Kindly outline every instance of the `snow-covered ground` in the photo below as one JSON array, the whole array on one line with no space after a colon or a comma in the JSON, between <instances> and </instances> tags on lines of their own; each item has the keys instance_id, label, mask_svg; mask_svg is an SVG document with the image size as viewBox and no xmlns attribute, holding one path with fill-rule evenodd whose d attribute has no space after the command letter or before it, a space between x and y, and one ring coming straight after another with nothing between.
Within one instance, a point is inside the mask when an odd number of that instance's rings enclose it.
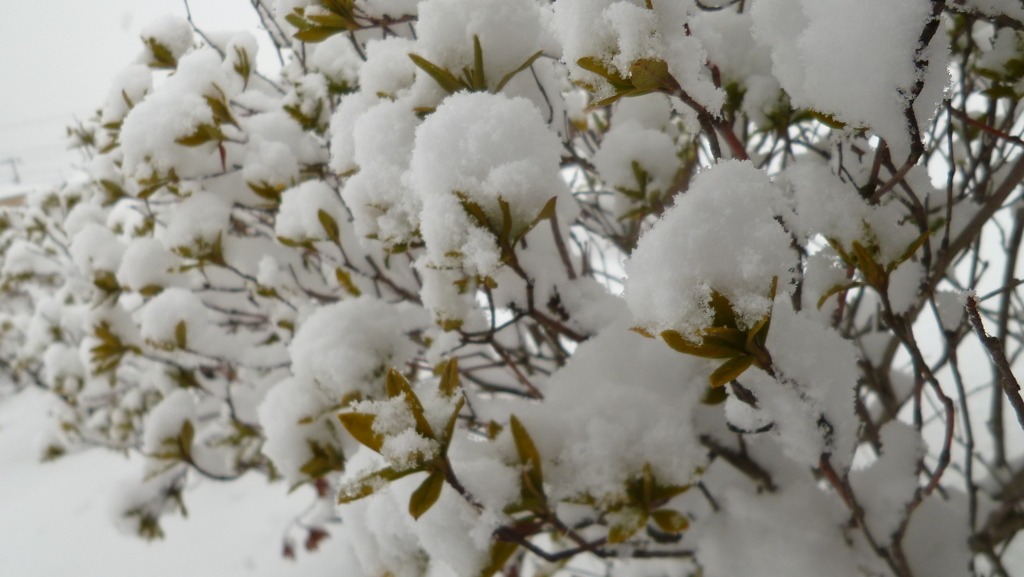
<instances>
[{"instance_id":1,"label":"snow-covered ground","mask_svg":"<svg viewBox=\"0 0 1024 577\"><path fill-rule=\"evenodd\" d=\"M190 517L166 516L162 524L167 538L152 543L117 531L110 515L112 498L123 480L137 478L143 462L138 456L128 457L102 450L89 450L46 463L39 463L40 438L50 401L45 392L31 388L0 401L0 577L135 577L276 576L337 574L341 568L327 541L318 553L299 552L296 562L281 558L283 531L291 519L309 503L312 494L302 489L289 496L283 483L268 484L262 476L255 474L231 483L202 482L190 488L185 497Z\"/></svg>"}]
</instances>

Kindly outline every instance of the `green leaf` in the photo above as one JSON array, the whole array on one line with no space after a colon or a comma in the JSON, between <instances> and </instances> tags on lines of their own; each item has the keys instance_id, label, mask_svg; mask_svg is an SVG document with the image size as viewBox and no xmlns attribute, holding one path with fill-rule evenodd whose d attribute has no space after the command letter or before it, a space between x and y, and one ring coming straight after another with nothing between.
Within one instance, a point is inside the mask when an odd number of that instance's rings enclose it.
<instances>
[{"instance_id":1,"label":"green leaf","mask_svg":"<svg viewBox=\"0 0 1024 577\"><path fill-rule=\"evenodd\" d=\"M881 268L863 245L855 240L852 243L853 250L858 262L859 268L864 275L868 283L877 288L881 289L884 285L886 278L883 274Z\"/></svg>"},{"instance_id":2,"label":"green leaf","mask_svg":"<svg viewBox=\"0 0 1024 577\"><path fill-rule=\"evenodd\" d=\"M847 282L832 287L817 301L817 309L820 310L829 297L840 292L854 288L864 286L864 283L858 282Z\"/></svg>"},{"instance_id":3,"label":"green leaf","mask_svg":"<svg viewBox=\"0 0 1024 577\"><path fill-rule=\"evenodd\" d=\"M661 91L677 94L680 90L680 86L676 80L669 72L667 64L664 60L653 58L647 58L636 61L630 68L630 80L633 86L640 90Z\"/></svg>"},{"instance_id":4,"label":"green leaf","mask_svg":"<svg viewBox=\"0 0 1024 577\"><path fill-rule=\"evenodd\" d=\"M344 18L351 20L353 15L354 0L320 0L321 5L322 5L332 12Z\"/></svg>"},{"instance_id":5,"label":"green leaf","mask_svg":"<svg viewBox=\"0 0 1024 577\"><path fill-rule=\"evenodd\" d=\"M645 526L648 518L648 513L634 507L627 507L618 512L616 521L614 521L609 529L608 538L608 543L613 544L625 542L640 529Z\"/></svg>"},{"instance_id":6,"label":"green leaf","mask_svg":"<svg viewBox=\"0 0 1024 577\"><path fill-rule=\"evenodd\" d=\"M441 378L439 386L439 391L444 395L448 397L452 397L459 391L460 385L460 379L458 365L458 357L454 357L447 361L441 371Z\"/></svg>"},{"instance_id":7,"label":"green leaf","mask_svg":"<svg viewBox=\"0 0 1024 577\"><path fill-rule=\"evenodd\" d=\"M344 488L339 494L338 504L342 504L354 501L368 496L385 486L387 482L393 481L421 471L423 469L416 468L406 469L401 471L397 471L389 467L370 474Z\"/></svg>"},{"instance_id":8,"label":"green leaf","mask_svg":"<svg viewBox=\"0 0 1024 577\"><path fill-rule=\"evenodd\" d=\"M508 202L499 196L498 199L499 206L502 214L502 222L501 229L498 234L498 245L503 247L508 245L513 223L513 219Z\"/></svg>"},{"instance_id":9,"label":"green leaf","mask_svg":"<svg viewBox=\"0 0 1024 577\"><path fill-rule=\"evenodd\" d=\"M736 328L711 327L701 331L702 341L704 345L728 348L733 350L740 355L747 352L746 346L748 333Z\"/></svg>"},{"instance_id":10,"label":"green leaf","mask_svg":"<svg viewBox=\"0 0 1024 577\"><path fill-rule=\"evenodd\" d=\"M421 69L433 78L446 91L450 94L458 91L467 88L463 82L458 79L450 72L413 53L409 53L409 56L417 67Z\"/></svg>"},{"instance_id":11,"label":"green leaf","mask_svg":"<svg viewBox=\"0 0 1024 577\"><path fill-rule=\"evenodd\" d=\"M204 98L213 113L216 122L229 124L237 126L237 124L227 104L221 99L206 95L205 94Z\"/></svg>"},{"instance_id":12,"label":"green leaf","mask_svg":"<svg viewBox=\"0 0 1024 577\"><path fill-rule=\"evenodd\" d=\"M503 568L505 564L518 549L518 544L505 541L494 541L490 547L488 564L477 574L477 577L491 577Z\"/></svg>"},{"instance_id":13,"label":"green leaf","mask_svg":"<svg viewBox=\"0 0 1024 577\"><path fill-rule=\"evenodd\" d=\"M182 425L179 436L180 447L184 460L189 461L191 460L191 449L194 438L194 427L190 420L185 420Z\"/></svg>"},{"instance_id":14,"label":"green leaf","mask_svg":"<svg viewBox=\"0 0 1024 577\"><path fill-rule=\"evenodd\" d=\"M910 259L932 234L932 230L928 230L918 237L897 260L890 264L887 268L890 272L896 268L897 266Z\"/></svg>"},{"instance_id":15,"label":"green leaf","mask_svg":"<svg viewBox=\"0 0 1024 577\"><path fill-rule=\"evenodd\" d=\"M679 352L705 358L731 358L743 353L730 346L725 346L720 343L714 342L703 342L698 343L690 340L682 336L679 332L672 330L665 330L659 335L668 346Z\"/></svg>"},{"instance_id":16,"label":"green leaf","mask_svg":"<svg viewBox=\"0 0 1024 577\"><path fill-rule=\"evenodd\" d=\"M384 441L384 437L373 431L373 424L375 420L375 415L355 412L338 414L338 417L344 427L357 441L375 451L380 453Z\"/></svg>"},{"instance_id":17,"label":"green leaf","mask_svg":"<svg viewBox=\"0 0 1024 577\"><path fill-rule=\"evenodd\" d=\"M190 135L182 137L176 139L175 142L181 145L191 147L199 146L208 142L215 141L222 141L227 139L218 127L203 123L199 125L194 132Z\"/></svg>"},{"instance_id":18,"label":"green leaf","mask_svg":"<svg viewBox=\"0 0 1024 577\"><path fill-rule=\"evenodd\" d=\"M839 121L829 114L810 109L809 112L811 116L820 122L834 129L841 130L847 126L846 123Z\"/></svg>"},{"instance_id":19,"label":"green leaf","mask_svg":"<svg viewBox=\"0 0 1024 577\"><path fill-rule=\"evenodd\" d=\"M115 200L122 197L128 196L120 185L112 181L104 179L99 180L101 185L111 197L111 200Z\"/></svg>"},{"instance_id":20,"label":"green leaf","mask_svg":"<svg viewBox=\"0 0 1024 577\"><path fill-rule=\"evenodd\" d=\"M336 221L332 216L322 209L318 210L318 219L325 230L330 240L340 246L340 230Z\"/></svg>"},{"instance_id":21,"label":"green leaf","mask_svg":"<svg viewBox=\"0 0 1024 577\"><path fill-rule=\"evenodd\" d=\"M151 297L156 295L163 291L164 287L157 285L148 285L141 288L138 292L142 295L146 297Z\"/></svg>"},{"instance_id":22,"label":"green leaf","mask_svg":"<svg viewBox=\"0 0 1024 577\"><path fill-rule=\"evenodd\" d=\"M843 248L837 239L830 238L825 238L829 244L837 253L847 266L856 268L857 264L854 258L849 255Z\"/></svg>"},{"instance_id":23,"label":"green leaf","mask_svg":"<svg viewBox=\"0 0 1024 577\"><path fill-rule=\"evenodd\" d=\"M416 432L429 439L436 439L435 435L429 423L425 418L424 409L420 401L409 383L403 375L393 368L389 368L386 378L386 387L389 398L393 398L405 392L405 401L416 421Z\"/></svg>"},{"instance_id":24,"label":"green leaf","mask_svg":"<svg viewBox=\"0 0 1024 577\"><path fill-rule=\"evenodd\" d=\"M452 441L459 414L466 401L464 397L459 399L446 425L445 432L445 436L443 440L442 447L443 452L446 452L448 447Z\"/></svg>"},{"instance_id":25,"label":"green leaf","mask_svg":"<svg viewBox=\"0 0 1024 577\"><path fill-rule=\"evenodd\" d=\"M652 93L650 91L631 88L616 93L611 96L590 104L587 108L587 110L591 110L609 105L624 97L636 97Z\"/></svg>"},{"instance_id":26,"label":"green leaf","mask_svg":"<svg viewBox=\"0 0 1024 577\"><path fill-rule=\"evenodd\" d=\"M429 475L419 487L412 493L409 504L409 511L413 518L418 520L418 518L428 511L440 496L445 480L444 472L436 471Z\"/></svg>"},{"instance_id":27,"label":"green leaf","mask_svg":"<svg viewBox=\"0 0 1024 577\"><path fill-rule=\"evenodd\" d=\"M495 87L494 92L498 92L513 78L519 73L528 68L543 54L543 51L539 51L535 53L517 68L504 76Z\"/></svg>"},{"instance_id":28,"label":"green leaf","mask_svg":"<svg viewBox=\"0 0 1024 577\"><path fill-rule=\"evenodd\" d=\"M714 317L712 322L712 326L717 327L738 328L736 317L730 301L723 295L716 290L712 290L710 298L709 305L714 313Z\"/></svg>"},{"instance_id":29,"label":"green leaf","mask_svg":"<svg viewBox=\"0 0 1024 577\"><path fill-rule=\"evenodd\" d=\"M322 444L307 439L307 443L310 449L312 456L299 470L312 479L317 479L333 471L339 471L344 469L344 459L340 452L331 444Z\"/></svg>"},{"instance_id":30,"label":"green leaf","mask_svg":"<svg viewBox=\"0 0 1024 577\"><path fill-rule=\"evenodd\" d=\"M603 62L594 57L584 57L577 60L577 65L583 69L596 74L602 77L606 80L619 92L631 90L635 87L632 82L615 71L610 70Z\"/></svg>"},{"instance_id":31,"label":"green leaf","mask_svg":"<svg viewBox=\"0 0 1024 577\"><path fill-rule=\"evenodd\" d=\"M460 198L462 206L467 213L480 227L497 234L497 232L492 230L491 223L482 209L479 205L471 201L462 193L456 192L456 195Z\"/></svg>"},{"instance_id":32,"label":"green leaf","mask_svg":"<svg viewBox=\"0 0 1024 577\"><path fill-rule=\"evenodd\" d=\"M232 67L243 79L247 83L252 72L251 63L246 48L239 46L235 46L234 49L238 62Z\"/></svg>"},{"instance_id":33,"label":"green leaf","mask_svg":"<svg viewBox=\"0 0 1024 577\"><path fill-rule=\"evenodd\" d=\"M725 387L709 387L706 391L701 400L701 403L707 405L717 405L726 401L728 395Z\"/></svg>"},{"instance_id":34,"label":"green leaf","mask_svg":"<svg viewBox=\"0 0 1024 577\"><path fill-rule=\"evenodd\" d=\"M150 49L154 61L148 64L152 68L160 68L173 69L177 67L177 62L172 53L167 47L160 43L154 38L146 38L145 40L147 45Z\"/></svg>"},{"instance_id":35,"label":"green leaf","mask_svg":"<svg viewBox=\"0 0 1024 577\"><path fill-rule=\"evenodd\" d=\"M293 37L303 42L310 43L319 43L334 35L346 31L342 29L330 27L316 26L308 26L308 27L295 33Z\"/></svg>"},{"instance_id":36,"label":"green leaf","mask_svg":"<svg viewBox=\"0 0 1024 577\"><path fill-rule=\"evenodd\" d=\"M305 18L310 21L323 27L336 29L340 32L353 28L351 21L337 14L306 14Z\"/></svg>"},{"instance_id":37,"label":"green leaf","mask_svg":"<svg viewBox=\"0 0 1024 577\"><path fill-rule=\"evenodd\" d=\"M530 486L524 488L524 493L529 492L531 497L544 498L543 485L543 477L541 459L540 455L530 435L517 417L513 413L510 417L510 425L514 441L521 461L526 467L524 477Z\"/></svg>"},{"instance_id":38,"label":"green leaf","mask_svg":"<svg viewBox=\"0 0 1024 577\"><path fill-rule=\"evenodd\" d=\"M117 293L121 288L117 281L116 277L111 271L96 271L93 282L96 287L109 294L112 293Z\"/></svg>"},{"instance_id":39,"label":"green leaf","mask_svg":"<svg viewBox=\"0 0 1024 577\"><path fill-rule=\"evenodd\" d=\"M300 30L306 29L310 26L309 22L302 16L296 12L292 12L285 16L285 20L293 26Z\"/></svg>"},{"instance_id":40,"label":"green leaf","mask_svg":"<svg viewBox=\"0 0 1024 577\"><path fill-rule=\"evenodd\" d=\"M474 62L474 66L471 77L472 84L471 88L478 91L482 91L487 89L481 45L478 36L474 34L473 39Z\"/></svg>"},{"instance_id":41,"label":"green leaf","mask_svg":"<svg viewBox=\"0 0 1024 577\"><path fill-rule=\"evenodd\" d=\"M665 532L674 534L686 530L689 526L689 520L681 514L671 509L662 509L651 513L651 517L661 530Z\"/></svg>"},{"instance_id":42,"label":"green leaf","mask_svg":"<svg viewBox=\"0 0 1024 577\"><path fill-rule=\"evenodd\" d=\"M357 286L352 281L350 273L344 270L340 267L337 267L335 273L336 278L340 286L344 288L350 294L354 296L360 296L361 292Z\"/></svg>"},{"instance_id":43,"label":"green leaf","mask_svg":"<svg viewBox=\"0 0 1024 577\"><path fill-rule=\"evenodd\" d=\"M187 328L185 320L180 320L175 327L175 342L179 349L187 349Z\"/></svg>"},{"instance_id":44,"label":"green leaf","mask_svg":"<svg viewBox=\"0 0 1024 577\"><path fill-rule=\"evenodd\" d=\"M687 491L690 489L690 485L662 485L655 483L651 486L650 502L656 506L667 502L674 497ZM724 390L719 388L714 390Z\"/></svg>"},{"instance_id":45,"label":"green leaf","mask_svg":"<svg viewBox=\"0 0 1024 577\"><path fill-rule=\"evenodd\" d=\"M719 387L737 378L753 364L755 357L751 355L743 355L728 360L712 373L709 379L711 387Z\"/></svg>"},{"instance_id":46,"label":"green leaf","mask_svg":"<svg viewBox=\"0 0 1024 577\"><path fill-rule=\"evenodd\" d=\"M549 219L555 216L556 205L557 197L553 197L547 201L535 220L534 224L538 223L543 220Z\"/></svg>"}]
</instances>

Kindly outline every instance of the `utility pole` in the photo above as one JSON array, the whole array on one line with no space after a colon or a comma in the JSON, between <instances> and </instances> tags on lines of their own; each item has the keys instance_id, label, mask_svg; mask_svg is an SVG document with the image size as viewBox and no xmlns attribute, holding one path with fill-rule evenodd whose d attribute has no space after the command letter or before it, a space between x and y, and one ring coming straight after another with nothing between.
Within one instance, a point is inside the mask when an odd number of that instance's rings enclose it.
<instances>
[{"instance_id":1,"label":"utility pole","mask_svg":"<svg viewBox=\"0 0 1024 577\"><path fill-rule=\"evenodd\" d=\"M17 164L21 162L19 158L10 157L6 159L0 160L0 163L6 163L10 165L13 175L13 184L20 184L20 178L19 174L17 170Z\"/></svg>"}]
</instances>

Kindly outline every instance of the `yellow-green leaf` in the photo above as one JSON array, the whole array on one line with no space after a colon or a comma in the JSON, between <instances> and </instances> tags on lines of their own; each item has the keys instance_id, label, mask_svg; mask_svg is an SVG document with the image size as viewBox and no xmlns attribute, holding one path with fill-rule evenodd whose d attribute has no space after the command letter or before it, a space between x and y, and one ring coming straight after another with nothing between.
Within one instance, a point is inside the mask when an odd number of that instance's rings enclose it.
<instances>
[{"instance_id":1,"label":"yellow-green leaf","mask_svg":"<svg viewBox=\"0 0 1024 577\"><path fill-rule=\"evenodd\" d=\"M656 91L678 92L680 88L678 82L669 72L667 64L664 60L653 58L647 58L636 61L630 68L630 81L634 87L641 90Z\"/></svg>"},{"instance_id":2,"label":"yellow-green leaf","mask_svg":"<svg viewBox=\"0 0 1024 577\"><path fill-rule=\"evenodd\" d=\"M445 429L445 435L442 446L443 451L446 451L452 440L460 411L465 403L465 398L459 398L455 408L450 417Z\"/></svg>"},{"instance_id":3,"label":"yellow-green leaf","mask_svg":"<svg viewBox=\"0 0 1024 577\"><path fill-rule=\"evenodd\" d=\"M535 53L516 69L510 72L503 77L496 86L494 90L496 92L500 91L509 81L519 73L528 68L543 54L543 51L539 51Z\"/></svg>"},{"instance_id":4,"label":"yellow-green leaf","mask_svg":"<svg viewBox=\"0 0 1024 577\"><path fill-rule=\"evenodd\" d=\"M193 133L187 136L178 138L174 141L181 145L191 147L199 146L208 142L215 141L222 141L227 138L218 127L204 123L199 125Z\"/></svg>"},{"instance_id":5,"label":"yellow-green leaf","mask_svg":"<svg viewBox=\"0 0 1024 577\"><path fill-rule=\"evenodd\" d=\"M663 504L674 497L687 491L690 489L690 485L662 485L654 482L650 492L650 502L656 506ZM723 390L720 388L714 390Z\"/></svg>"},{"instance_id":6,"label":"yellow-green leaf","mask_svg":"<svg viewBox=\"0 0 1024 577\"><path fill-rule=\"evenodd\" d=\"M491 577L503 568L505 564L518 548L518 544L505 541L494 541L490 547L488 564L477 574L477 577Z\"/></svg>"},{"instance_id":7,"label":"yellow-green leaf","mask_svg":"<svg viewBox=\"0 0 1024 577\"><path fill-rule=\"evenodd\" d=\"M418 397L412 389L410 384L403 375L393 368L389 368L386 378L386 387L389 398L393 398L405 392L405 401L416 421L416 432L427 438L434 439L436 438L432 429L429 423L425 418L424 409Z\"/></svg>"},{"instance_id":8,"label":"yellow-green leaf","mask_svg":"<svg viewBox=\"0 0 1024 577\"><path fill-rule=\"evenodd\" d=\"M191 460L191 449L194 438L194 427L190 420L185 420L182 425L179 436L180 446L182 454L185 460Z\"/></svg>"},{"instance_id":9,"label":"yellow-green leaf","mask_svg":"<svg viewBox=\"0 0 1024 577\"><path fill-rule=\"evenodd\" d=\"M462 206L469 216L473 218L480 227L497 234L497 231L493 231L489 220L481 207L477 204L471 201L463 194L456 192L456 195L460 198Z\"/></svg>"},{"instance_id":10,"label":"yellow-green leaf","mask_svg":"<svg viewBox=\"0 0 1024 577\"><path fill-rule=\"evenodd\" d=\"M846 127L846 123L839 121L829 114L810 109L809 111L810 115L820 122L834 129L841 130Z\"/></svg>"},{"instance_id":11,"label":"yellow-green leaf","mask_svg":"<svg viewBox=\"0 0 1024 577\"><path fill-rule=\"evenodd\" d=\"M346 31L343 29L330 27L316 26L310 26L297 32L293 36L298 40L308 43L319 43L334 35Z\"/></svg>"},{"instance_id":12,"label":"yellow-green leaf","mask_svg":"<svg viewBox=\"0 0 1024 577\"><path fill-rule=\"evenodd\" d=\"M179 349L187 349L187 328L186 321L180 320L175 327L175 342Z\"/></svg>"},{"instance_id":13,"label":"yellow-green leaf","mask_svg":"<svg viewBox=\"0 0 1024 577\"><path fill-rule=\"evenodd\" d=\"M376 415L354 412L349 413L342 413L338 417L345 428L357 441L375 451L380 453L384 440L382 436L373 431L373 425Z\"/></svg>"},{"instance_id":14,"label":"yellow-green leaf","mask_svg":"<svg viewBox=\"0 0 1024 577\"><path fill-rule=\"evenodd\" d=\"M473 39L474 61L474 66L471 77L473 90L481 91L486 90L487 86L481 45L478 36L474 34Z\"/></svg>"},{"instance_id":15,"label":"yellow-green leaf","mask_svg":"<svg viewBox=\"0 0 1024 577\"><path fill-rule=\"evenodd\" d=\"M536 218L534 224L544 220L552 218L555 214L556 205L557 197L553 197L549 199Z\"/></svg>"},{"instance_id":16,"label":"yellow-green leaf","mask_svg":"<svg viewBox=\"0 0 1024 577\"><path fill-rule=\"evenodd\" d=\"M445 482L445 477L442 471L435 471L429 475L419 487L412 493L409 504L409 511L413 518L417 519L429 510L439 497Z\"/></svg>"},{"instance_id":17,"label":"yellow-green leaf","mask_svg":"<svg viewBox=\"0 0 1024 577\"><path fill-rule=\"evenodd\" d=\"M701 403L707 405L717 405L726 401L728 395L725 387L709 387L705 392L701 400Z\"/></svg>"},{"instance_id":18,"label":"yellow-green leaf","mask_svg":"<svg viewBox=\"0 0 1024 577\"><path fill-rule=\"evenodd\" d=\"M498 236L498 242L499 246L507 246L510 236L513 223L513 219L509 203L499 196L498 199L499 206L502 214L502 224Z\"/></svg>"},{"instance_id":19,"label":"yellow-green leaf","mask_svg":"<svg viewBox=\"0 0 1024 577\"><path fill-rule=\"evenodd\" d=\"M451 94L468 87L459 80L450 72L413 53L409 53L409 56L417 67L421 69L433 78L446 91Z\"/></svg>"},{"instance_id":20,"label":"yellow-green leaf","mask_svg":"<svg viewBox=\"0 0 1024 577\"><path fill-rule=\"evenodd\" d=\"M458 357L454 357L446 362L441 372L441 378L439 386L439 391L444 395L450 397L454 395L458 392L460 385L460 381L458 365Z\"/></svg>"},{"instance_id":21,"label":"yellow-green leaf","mask_svg":"<svg viewBox=\"0 0 1024 577\"><path fill-rule=\"evenodd\" d=\"M577 65L586 70L596 74L604 78L619 92L634 88L633 83L616 71L611 70L600 60L594 57L584 57L577 60Z\"/></svg>"},{"instance_id":22,"label":"yellow-green leaf","mask_svg":"<svg viewBox=\"0 0 1024 577\"><path fill-rule=\"evenodd\" d=\"M891 271L904 262L910 259L932 234L932 230L929 230L917 238L897 260L890 264L887 270Z\"/></svg>"},{"instance_id":23,"label":"yellow-green leaf","mask_svg":"<svg viewBox=\"0 0 1024 577\"><path fill-rule=\"evenodd\" d=\"M540 455L531 437L525 428L515 415L510 415L510 425L513 437L521 462L527 467L526 476L532 486L533 491L539 495L543 495L543 475Z\"/></svg>"},{"instance_id":24,"label":"yellow-green leaf","mask_svg":"<svg viewBox=\"0 0 1024 577\"><path fill-rule=\"evenodd\" d=\"M356 285L352 281L350 273L338 267L335 272L336 278L340 286L342 287L353 296L360 296L361 292Z\"/></svg>"},{"instance_id":25,"label":"yellow-green leaf","mask_svg":"<svg viewBox=\"0 0 1024 577\"><path fill-rule=\"evenodd\" d=\"M646 95L651 93L651 91L632 88L628 89L617 92L611 96L590 104L587 108L587 110L591 110L607 106L624 97L634 97Z\"/></svg>"},{"instance_id":26,"label":"yellow-green leaf","mask_svg":"<svg viewBox=\"0 0 1024 577\"><path fill-rule=\"evenodd\" d=\"M340 245L340 230L337 222L332 216L322 209L318 210L318 218L321 224L327 233L329 239L335 243Z\"/></svg>"},{"instance_id":27,"label":"yellow-green leaf","mask_svg":"<svg viewBox=\"0 0 1024 577\"><path fill-rule=\"evenodd\" d=\"M614 514L615 519L609 529L608 538L608 543L613 544L625 542L640 529L645 526L649 515L644 511L631 507L627 507Z\"/></svg>"},{"instance_id":28,"label":"yellow-green leaf","mask_svg":"<svg viewBox=\"0 0 1024 577\"><path fill-rule=\"evenodd\" d=\"M155 61L148 65L153 68L163 68L172 69L176 67L177 62L172 53L167 47L160 43L153 37L145 39Z\"/></svg>"},{"instance_id":29,"label":"yellow-green leaf","mask_svg":"<svg viewBox=\"0 0 1024 577\"><path fill-rule=\"evenodd\" d=\"M712 324L713 327L738 328L736 317L730 301L723 295L716 290L712 290L709 302L710 307L714 313Z\"/></svg>"},{"instance_id":30,"label":"yellow-green leaf","mask_svg":"<svg viewBox=\"0 0 1024 577\"><path fill-rule=\"evenodd\" d=\"M651 517L661 530L667 533L678 533L686 530L689 526L689 520L681 514L671 509L662 509L651 513Z\"/></svg>"},{"instance_id":31,"label":"yellow-green leaf","mask_svg":"<svg viewBox=\"0 0 1024 577\"><path fill-rule=\"evenodd\" d=\"M682 336L679 332L672 330L661 331L659 335L666 344L675 350L682 353L697 356L704 358L729 358L734 357L742 353L729 346L724 346L720 343L696 342L690 340Z\"/></svg>"},{"instance_id":32,"label":"yellow-green leaf","mask_svg":"<svg viewBox=\"0 0 1024 577\"><path fill-rule=\"evenodd\" d=\"M741 354L746 351L747 338L748 333L736 328L711 327L701 331L702 340L702 344L709 346L722 347L732 349Z\"/></svg>"},{"instance_id":33,"label":"yellow-green leaf","mask_svg":"<svg viewBox=\"0 0 1024 577\"><path fill-rule=\"evenodd\" d=\"M422 469L414 468L397 471L389 467L373 473L343 488L339 495L338 503L342 504L354 501L370 495L390 482L422 471Z\"/></svg>"},{"instance_id":34,"label":"yellow-green leaf","mask_svg":"<svg viewBox=\"0 0 1024 577\"><path fill-rule=\"evenodd\" d=\"M305 18L323 27L336 29L340 32L352 28L351 21L337 14L305 14Z\"/></svg>"},{"instance_id":35,"label":"yellow-green leaf","mask_svg":"<svg viewBox=\"0 0 1024 577\"><path fill-rule=\"evenodd\" d=\"M712 373L709 379L711 387L719 387L733 380L738 377L752 365L755 359L752 355L743 355L728 360Z\"/></svg>"},{"instance_id":36,"label":"yellow-green leaf","mask_svg":"<svg viewBox=\"0 0 1024 577\"><path fill-rule=\"evenodd\" d=\"M238 126L227 104L222 99L213 97L205 94L204 98L213 113L215 121Z\"/></svg>"},{"instance_id":37,"label":"yellow-green leaf","mask_svg":"<svg viewBox=\"0 0 1024 577\"><path fill-rule=\"evenodd\" d=\"M854 288L864 286L864 284L860 282L850 282L844 283L832 287L817 301L817 309L820 310L829 297L840 292Z\"/></svg>"},{"instance_id":38,"label":"yellow-green leaf","mask_svg":"<svg viewBox=\"0 0 1024 577\"><path fill-rule=\"evenodd\" d=\"M657 337L651 333L647 330L641 327L637 326L638 327L631 327L629 330L649 339L654 339Z\"/></svg>"},{"instance_id":39,"label":"yellow-green leaf","mask_svg":"<svg viewBox=\"0 0 1024 577\"><path fill-rule=\"evenodd\" d=\"M885 279L881 272L881 269L869 252L862 244L855 240L852 243L852 248L857 259L859 268L864 275L869 284L880 289Z\"/></svg>"}]
</instances>

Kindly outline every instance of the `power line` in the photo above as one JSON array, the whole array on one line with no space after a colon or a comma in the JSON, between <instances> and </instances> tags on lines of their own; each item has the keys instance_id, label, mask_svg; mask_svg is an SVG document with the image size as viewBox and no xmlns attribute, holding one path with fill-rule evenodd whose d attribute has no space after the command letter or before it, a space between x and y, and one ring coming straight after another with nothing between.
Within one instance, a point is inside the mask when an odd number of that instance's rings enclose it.
<instances>
[{"instance_id":1,"label":"power line","mask_svg":"<svg viewBox=\"0 0 1024 577\"><path fill-rule=\"evenodd\" d=\"M13 173L13 184L20 184L21 182L19 174L17 170L17 164L21 162L19 158L12 157L1 160L0 159L0 163L5 163L9 164Z\"/></svg>"}]
</instances>

